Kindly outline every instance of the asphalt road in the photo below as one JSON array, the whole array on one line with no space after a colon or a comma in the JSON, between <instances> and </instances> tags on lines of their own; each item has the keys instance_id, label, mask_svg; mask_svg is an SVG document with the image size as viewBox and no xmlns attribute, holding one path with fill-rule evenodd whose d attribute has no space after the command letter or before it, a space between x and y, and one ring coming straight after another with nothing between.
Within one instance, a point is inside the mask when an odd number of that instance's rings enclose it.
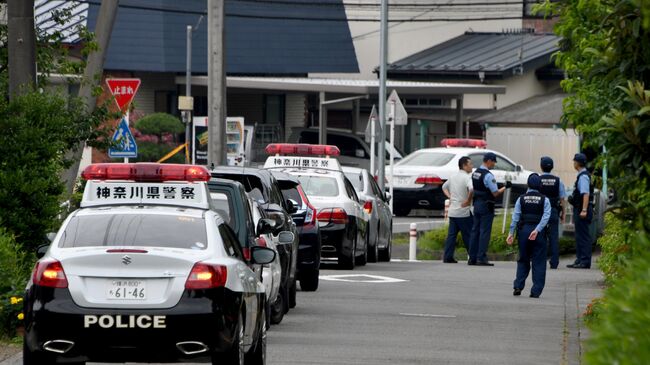
<instances>
[{"instance_id":1,"label":"asphalt road","mask_svg":"<svg viewBox=\"0 0 650 365\"><path fill-rule=\"evenodd\" d=\"M546 289L540 299L529 298L527 289L522 297L512 297L512 282L515 270L514 262L498 262L494 268L432 262L393 262L368 265L353 271L321 270L323 279L318 291L313 293L298 293L298 306L289 313L281 324L271 328L268 340L268 363L273 365L302 364L334 365L355 364L579 364L580 341L586 334L579 316L592 298L599 295L598 281L602 278L598 270L576 270L562 269L548 272ZM18 356L3 364L20 364ZM386 282L366 282L381 279L373 276L387 277ZM360 275L349 277L337 277L337 275Z\"/></svg>"}]
</instances>

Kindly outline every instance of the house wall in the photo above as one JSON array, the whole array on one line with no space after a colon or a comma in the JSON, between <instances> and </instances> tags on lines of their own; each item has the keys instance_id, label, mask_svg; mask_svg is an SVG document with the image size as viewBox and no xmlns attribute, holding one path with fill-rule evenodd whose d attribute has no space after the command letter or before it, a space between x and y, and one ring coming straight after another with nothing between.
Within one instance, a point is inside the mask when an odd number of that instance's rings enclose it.
<instances>
[{"instance_id":1,"label":"house wall","mask_svg":"<svg viewBox=\"0 0 650 365\"><path fill-rule=\"evenodd\" d=\"M510 157L527 169L533 171L540 171L539 164L541 156L549 156L553 158L555 167L553 173L559 176L565 185L571 185L575 179L575 172L572 159L575 153L579 151L579 137L573 129L563 130L559 128L527 126L497 126L487 128L486 137L488 148L501 152Z\"/></svg>"},{"instance_id":2,"label":"house wall","mask_svg":"<svg viewBox=\"0 0 650 365\"><path fill-rule=\"evenodd\" d=\"M168 93L169 99L167 104L172 103L167 107L174 108L177 104L177 86L175 82L175 74L171 73L134 73L132 77L141 79L141 84L139 89L134 98L135 110L143 115L150 114L156 112L156 92ZM159 98L163 95L159 94Z\"/></svg>"},{"instance_id":3,"label":"house wall","mask_svg":"<svg viewBox=\"0 0 650 365\"><path fill-rule=\"evenodd\" d=\"M303 93L290 93L285 95L285 137L287 140L291 132L291 128L298 127L306 127L307 109L307 96Z\"/></svg>"}]
</instances>

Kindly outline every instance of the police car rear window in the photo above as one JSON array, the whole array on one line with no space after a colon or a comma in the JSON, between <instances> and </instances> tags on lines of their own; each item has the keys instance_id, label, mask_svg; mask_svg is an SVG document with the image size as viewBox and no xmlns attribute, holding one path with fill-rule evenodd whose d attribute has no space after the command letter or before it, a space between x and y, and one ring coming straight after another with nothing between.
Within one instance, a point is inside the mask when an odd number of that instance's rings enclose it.
<instances>
[{"instance_id":1,"label":"police car rear window","mask_svg":"<svg viewBox=\"0 0 650 365\"><path fill-rule=\"evenodd\" d=\"M345 172L345 175L352 184L355 189L357 192L361 192L364 190L363 185L363 177L360 173L356 172Z\"/></svg>"},{"instance_id":2,"label":"police car rear window","mask_svg":"<svg viewBox=\"0 0 650 365\"><path fill-rule=\"evenodd\" d=\"M207 238L205 220L201 218L177 215L139 214L104 214L100 215L76 216L71 219L64 232L58 247L67 248L77 247L116 246L158 247L206 250L207 244Z\"/></svg>"},{"instance_id":3,"label":"police car rear window","mask_svg":"<svg viewBox=\"0 0 650 365\"><path fill-rule=\"evenodd\" d=\"M307 196L335 197L339 195L339 192L337 180L334 178L329 177L311 176L299 176L298 178Z\"/></svg>"},{"instance_id":4,"label":"police car rear window","mask_svg":"<svg viewBox=\"0 0 650 365\"><path fill-rule=\"evenodd\" d=\"M399 162L399 166L443 166L450 162L455 155L450 153L436 152L417 152L405 158Z\"/></svg>"}]
</instances>

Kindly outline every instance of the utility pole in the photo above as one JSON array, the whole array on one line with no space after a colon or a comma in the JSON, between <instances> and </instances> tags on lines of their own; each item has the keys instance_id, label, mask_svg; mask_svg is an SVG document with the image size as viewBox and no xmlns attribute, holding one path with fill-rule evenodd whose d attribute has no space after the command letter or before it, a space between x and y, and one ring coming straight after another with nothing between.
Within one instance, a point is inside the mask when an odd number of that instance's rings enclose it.
<instances>
[{"instance_id":1,"label":"utility pole","mask_svg":"<svg viewBox=\"0 0 650 365\"><path fill-rule=\"evenodd\" d=\"M9 94L10 98L24 93L32 88L36 82L36 39L34 23L34 0L7 0L8 10L8 50Z\"/></svg>"},{"instance_id":2,"label":"utility pole","mask_svg":"<svg viewBox=\"0 0 650 365\"><path fill-rule=\"evenodd\" d=\"M208 165L226 165L225 125L226 123L226 91L225 42L224 24L225 20L224 7L224 1L220 0L207 0L208 4L208 99L209 106L208 111Z\"/></svg>"},{"instance_id":3,"label":"utility pole","mask_svg":"<svg viewBox=\"0 0 650 365\"><path fill-rule=\"evenodd\" d=\"M102 0L94 30L98 48L99 49L89 54L84 72L84 76L80 88L78 96L82 99L87 108L87 112L91 113L96 108L96 98L93 94L93 89L101 83L105 59L118 9L119 0ZM69 169L64 172L63 177L66 182L67 192L71 193L74 187L84 146L81 144L72 156L73 164Z\"/></svg>"},{"instance_id":4,"label":"utility pole","mask_svg":"<svg viewBox=\"0 0 650 365\"><path fill-rule=\"evenodd\" d=\"M388 48L388 0L381 0L380 42L380 66L379 99L379 113L380 131L378 141L378 182L382 191L385 191L385 154L386 132L386 80L387 76L386 71Z\"/></svg>"},{"instance_id":5,"label":"utility pole","mask_svg":"<svg viewBox=\"0 0 650 365\"><path fill-rule=\"evenodd\" d=\"M192 36L193 30L191 24L186 27L187 46L186 47L186 77L185 94L187 97L191 97L191 80L192 40ZM191 146L194 142L192 132L192 111L188 110L184 111L185 115L186 123L185 140L186 138L186 156L191 156L186 158L186 162L187 164L191 163L192 159L192 151Z\"/></svg>"}]
</instances>

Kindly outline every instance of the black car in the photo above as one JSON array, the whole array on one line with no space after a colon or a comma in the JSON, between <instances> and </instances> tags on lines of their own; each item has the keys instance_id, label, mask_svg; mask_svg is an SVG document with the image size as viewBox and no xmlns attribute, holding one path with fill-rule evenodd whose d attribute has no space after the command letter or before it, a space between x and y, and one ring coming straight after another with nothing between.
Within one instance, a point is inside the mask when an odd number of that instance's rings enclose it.
<instances>
[{"instance_id":1,"label":"black car","mask_svg":"<svg viewBox=\"0 0 650 365\"><path fill-rule=\"evenodd\" d=\"M282 231L291 231L295 237L294 243L290 245L282 245L278 247L278 251L283 269L283 278L280 292L286 297L284 312L296 306L296 278L298 247L298 232L295 224L292 219L291 214L295 212L297 208L283 198L278 182L269 171L255 168L245 168L225 166L219 166L211 171L211 177L237 181L243 184L244 188L250 197L259 203L264 210L276 223L275 235ZM272 319L280 308L272 307Z\"/></svg>"},{"instance_id":2,"label":"black car","mask_svg":"<svg viewBox=\"0 0 650 365\"><path fill-rule=\"evenodd\" d=\"M319 283L319 271L321 255L321 238L316 209L310 203L302 188L298 179L294 176L278 171L272 171L273 176L278 180L284 199L291 202L297 207L297 211L291 215L298 229L299 237L299 248L298 257L297 276L300 281L302 291L316 291Z\"/></svg>"}]
</instances>

